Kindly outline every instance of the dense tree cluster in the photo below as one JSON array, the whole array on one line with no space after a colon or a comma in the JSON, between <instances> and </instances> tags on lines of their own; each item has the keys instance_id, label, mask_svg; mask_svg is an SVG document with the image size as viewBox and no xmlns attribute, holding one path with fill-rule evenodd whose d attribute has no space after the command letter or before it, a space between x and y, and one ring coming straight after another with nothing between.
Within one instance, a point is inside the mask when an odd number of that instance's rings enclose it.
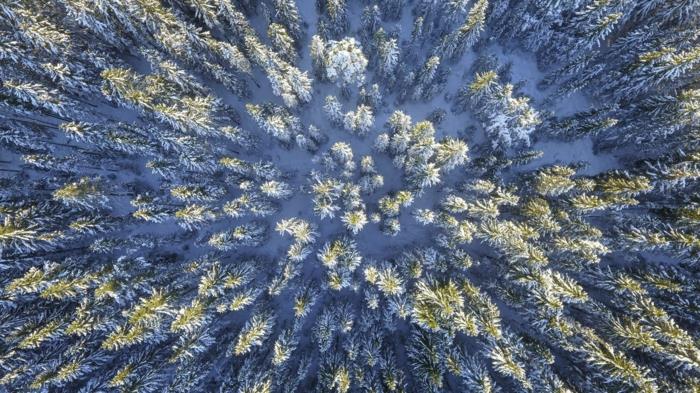
<instances>
[{"instance_id":1,"label":"dense tree cluster","mask_svg":"<svg viewBox=\"0 0 700 393\"><path fill-rule=\"evenodd\" d=\"M695 0L48 0L4 0L0 10L0 392L237 392L242 393L347 392L689 392L700 392L700 2Z\"/></svg>"}]
</instances>

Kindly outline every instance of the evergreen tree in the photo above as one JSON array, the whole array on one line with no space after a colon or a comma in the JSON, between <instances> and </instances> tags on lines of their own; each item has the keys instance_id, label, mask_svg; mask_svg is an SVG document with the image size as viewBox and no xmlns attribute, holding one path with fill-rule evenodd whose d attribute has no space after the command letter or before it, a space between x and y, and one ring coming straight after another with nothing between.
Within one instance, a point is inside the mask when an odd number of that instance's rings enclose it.
<instances>
[{"instance_id":1,"label":"evergreen tree","mask_svg":"<svg viewBox=\"0 0 700 393\"><path fill-rule=\"evenodd\" d=\"M367 66L368 62L363 53L359 43L352 38L348 38L338 41L330 41L326 43L324 63L327 78L332 81L336 82L339 86L344 87L353 84L360 85L364 80L364 72Z\"/></svg>"}]
</instances>

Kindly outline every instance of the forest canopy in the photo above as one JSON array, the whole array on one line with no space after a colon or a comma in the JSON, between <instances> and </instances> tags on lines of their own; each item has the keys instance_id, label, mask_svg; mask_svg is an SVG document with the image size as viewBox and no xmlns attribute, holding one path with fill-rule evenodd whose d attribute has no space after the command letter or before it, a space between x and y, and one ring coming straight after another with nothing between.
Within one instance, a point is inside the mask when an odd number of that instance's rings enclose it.
<instances>
[{"instance_id":1,"label":"forest canopy","mask_svg":"<svg viewBox=\"0 0 700 393\"><path fill-rule=\"evenodd\" d=\"M137 392L336 393L467 392L698 393L700 384L700 0L3 0L0 4L0 392Z\"/></svg>"}]
</instances>

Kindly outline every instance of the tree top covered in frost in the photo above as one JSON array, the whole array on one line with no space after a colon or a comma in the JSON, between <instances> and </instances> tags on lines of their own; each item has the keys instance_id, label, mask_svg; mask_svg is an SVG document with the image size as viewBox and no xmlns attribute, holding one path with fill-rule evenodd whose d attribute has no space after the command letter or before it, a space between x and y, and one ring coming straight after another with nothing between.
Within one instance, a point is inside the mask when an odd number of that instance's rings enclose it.
<instances>
[{"instance_id":1,"label":"tree top covered in frost","mask_svg":"<svg viewBox=\"0 0 700 393\"><path fill-rule=\"evenodd\" d=\"M332 81L336 81L341 84L354 84L359 85L363 83L365 76L365 72L368 62L363 53L360 44L353 38L345 38L339 41L332 40L327 42L324 55L325 59L326 76Z\"/></svg>"}]
</instances>

